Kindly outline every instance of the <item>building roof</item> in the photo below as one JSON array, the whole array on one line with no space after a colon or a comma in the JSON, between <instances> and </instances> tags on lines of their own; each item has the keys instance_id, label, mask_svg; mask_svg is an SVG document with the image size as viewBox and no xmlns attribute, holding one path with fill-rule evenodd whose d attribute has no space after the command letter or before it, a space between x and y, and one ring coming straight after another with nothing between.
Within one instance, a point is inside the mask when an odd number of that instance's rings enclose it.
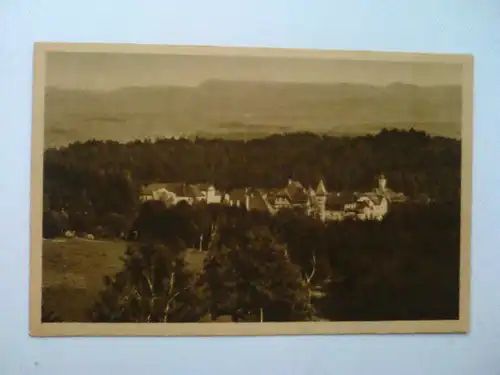
<instances>
[{"instance_id":1,"label":"building roof","mask_svg":"<svg viewBox=\"0 0 500 375\"><path fill-rule=\"evenodd\" d=\"M353 194L347 193L339 193L337 194L332 194L328 195L326 202L325 208L328 210L342 210L346 204L352 203L356 202L356 198Z\"/></svg>"},{"instance_id":2,"label":"building roof","mask_svg":"<svg viewBox=\"0 0 500 375\"><path fill-rule=\"evenodd\" d=\"M378 194L381 195L387 194L388 195L395 194L395 193L392 189L388 188L386 188L383 190L377 187L372 190L373 192Z\"/></svg>"},{"instance_id":3,"label":"building roof","mask_svg":"<svg viewBox=\"0 0 500 375\"><path fill-rule=\"evenodd\" d=\"M238 188L230 191L226 194L229 196L229 200L234 203L238 201L243 205L246 205L248 196L248 210L266 211L271 213L275 211L267 198L266 190L256 189L252 189Z\"/></svg>"},{"instance_id":4,"label":"building roof","mask_svg":"<svg viewBox=\"0 0 500 375\"><path fill-rule=\"evenodd\" d=\"M251 210L265 211L271 213L275 212L273 208L269 202L264 196L262 191L256 191L250 196L249 201L249 205L248 209Z\"/></svg>"},{"instance_id":5,"label":"building roof","mask_svg":"<svg viewBox=\"0 0 500 375\"><path fill-rule=\"evenodd\" d=\"M262 192L264 192L268 195L281 196L287 196L288 194L286 189L284 188L266 188L262 189L258 189Z\"/></svg>"},{"instance_id":6,"label":"building roof","mask_svg":"<svg viewBox=\"0 0 500 375\"><path fill-rule=\"evenodd\" d=\"M278 198L284 199L290 202L291 201L291 197L289 195L286 190L278 188L272 188L270 189L261 189L260 192L264 197L266 200L272 204L274 204Z\"/></svg>"},{"instance_id":7,"label":"building roof","mask_svg":"<svg viewBox=\"0 0 500 375\"><path fill-rule=\"evenodd\" d=\"M359 199L366 198L368 198L373 204L377 205L381 204L383 198L385 198L385 197L378 194L371 192L367 192L369 193L364 193L360 195Z\"/></svg>"},{"instance_id":8,"label":"building roof","mask_svg":"<svg viewBox=\"0 0 500 375\"><path fill-rule=\"evenodd\" d=\"M165 189L172 192L176 193L180 189L182 189L182 183L153 183L145 185L141 188L141 193L145 195L150 195L157 191L161 189Z\"/></svg>"},{"instance_id":9,"label":"building roof","mask_svg":"<svg viewBox=\"0 0 500 375\"><path fill-rule=\"evenodd\" d=\"M301 188L302 190L303 186L302 183L299 181L294 180L290 179L288 181L288 185L291 186L296 186L294 187Z\"/></svg>"},{"instance_id":10,"label":"building roof","mask_svg":"<svg viewBox=\"0 0 500 375\"><path fill-rule=\"evenodd\" d=\"M381 189L377 188L376 188L371 192L387 199L388 201L393 202L400 202L405 201L407 200L407 196L403 193L399 192L396 192L388 188L382 191Z\"/></svg>"},{"instance_id":11,"label":"building roof","mask_svg":"<svg viewBox=\"0 0 500 375\"><path fill-rule=\"evenodd\" d=\"M327 193L323 180L320 180L317 187L316 191L316 195L323 196L327 195Z\"/></svg>"},{"instance_id":12,"label":"building roof","mask_svg":"<svg viewBox=\"0 0 500 375\"><path fill-rule=\"evenodd\" d=\"M194 185L182 183L154 183L143 186L141 193L144 195L152 195L156 191L163 189L173 193L177 196L186 197L192 197L194 198L202 196L202 192L198 185Z\"/></svg>"},{"instance_id":13,"label":"building roof","mask_svg":"<svg viewBox=\"0 0 500 375\"><path fill-rule=\"evenodd\" d=\"M289 184L284 190L284 191L288 196L291 202L294 203L302 203L307 201L308 200L308 196L306 191L305 190L302 186L291 185Z\"/></svg>"}]
</instances>

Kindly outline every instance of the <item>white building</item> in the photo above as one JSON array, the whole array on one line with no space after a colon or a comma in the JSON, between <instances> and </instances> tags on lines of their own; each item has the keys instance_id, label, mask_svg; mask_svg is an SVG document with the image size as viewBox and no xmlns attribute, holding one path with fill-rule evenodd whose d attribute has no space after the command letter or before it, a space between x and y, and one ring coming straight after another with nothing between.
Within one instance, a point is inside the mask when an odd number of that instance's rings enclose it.
<instances>
[{"instance_id":1,"label":"white building","mask_svg":"<svg viewBox=\"0 0 500 375\"><path fill-rule=\"evenodd\" d=\"M149 200L161 200L170 205L175 205L183 201L189 204L204 201L208 203L220 203L222 198L220 193L212 185L200 184L170 183L153 183L142 187L140 199L142 202Z\"/></svg>"}]
</instances>

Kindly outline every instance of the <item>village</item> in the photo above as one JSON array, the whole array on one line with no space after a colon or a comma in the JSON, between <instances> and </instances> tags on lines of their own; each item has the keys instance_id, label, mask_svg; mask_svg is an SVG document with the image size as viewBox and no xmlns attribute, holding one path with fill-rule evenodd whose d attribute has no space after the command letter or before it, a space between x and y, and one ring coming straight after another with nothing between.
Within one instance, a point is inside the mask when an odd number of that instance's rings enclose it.
<instances>
[{"instance_id":1,"label":"village","mask_svg":"<svg viewBox=\"0 0 500 375\"><path fill-rule=\"evenodd\" d=\"M400 192L395 192L387 187L387 180L383 174L378 177L378 186L367 192L328 192L323 180L319 181L316 188L303 186L302 182L289 179L286 186L279 188L269 189L250 187L222 191L209 184L161 183L154 183L143 186L141 190L140 201L144 202L150 200L162 200L170 207L184 201L191 205L201 201L210 204L220 204L245 208L249 211L254 210L267 212L272 215L283 209L296 209L323 222L332 221L339 221L350 218L356 220L383 220L388 212L390 203L402 203L407 201L408 197Z\"/></svg>"}]
</instances>

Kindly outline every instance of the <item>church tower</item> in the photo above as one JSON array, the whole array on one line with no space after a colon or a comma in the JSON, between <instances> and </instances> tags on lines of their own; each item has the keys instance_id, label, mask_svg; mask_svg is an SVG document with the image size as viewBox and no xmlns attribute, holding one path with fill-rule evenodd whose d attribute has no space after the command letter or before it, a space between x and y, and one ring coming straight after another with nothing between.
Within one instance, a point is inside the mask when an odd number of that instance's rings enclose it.
<instances>
[{"instance_id":1,"label":"church tower","mask_svg":"<svg viewBox=\"0 0 500 375\"><path fill-rule=\"evenodd\" d=\"M386 189L387 181L386 177L382 174L381 174L378 179L378 187L381 193L384 193Z\"/></svg>"},{"instance_id":2,"label":"church tower","mask_svg":"<svg viewBox=\"0 0 500 375\"><path fill-rule=\"evenodd\" d=\"M320 220L324 222L325 220L326 212L325 214L326 208L326 203L327 193L323 180L320 180L315 193L316 197L316 203L319 215Z\"/></svg>"}]
</instances>

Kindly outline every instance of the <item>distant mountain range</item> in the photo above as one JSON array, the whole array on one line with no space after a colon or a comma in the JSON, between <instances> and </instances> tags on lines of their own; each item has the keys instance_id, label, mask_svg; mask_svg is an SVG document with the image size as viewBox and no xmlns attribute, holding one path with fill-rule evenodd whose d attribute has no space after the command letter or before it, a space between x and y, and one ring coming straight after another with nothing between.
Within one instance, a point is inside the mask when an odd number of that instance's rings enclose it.
<instances>
[{"instance_id":1,"label":"distant mountain range","mask_svg":"<svg viewBox=\"0 0 500 375\"><path fill-rule=\"evenodd\" d=\"M216 137L236 139L262 137L273 133L309 131L338 135L357 135L378 132L384 127L391 128L424 130L431 134L460 139L461 109L461 86L445 86L423 87L398 83L382 87L357 84L319 84L209 80L195 87L170 86L162 87L131 87L110 91L96 91L66 90L48 87L45 95L45 147L62 146L72 142L93 139L110 139L122 142L149 137L193 136Z\"/></svg>"}]
</instances>

